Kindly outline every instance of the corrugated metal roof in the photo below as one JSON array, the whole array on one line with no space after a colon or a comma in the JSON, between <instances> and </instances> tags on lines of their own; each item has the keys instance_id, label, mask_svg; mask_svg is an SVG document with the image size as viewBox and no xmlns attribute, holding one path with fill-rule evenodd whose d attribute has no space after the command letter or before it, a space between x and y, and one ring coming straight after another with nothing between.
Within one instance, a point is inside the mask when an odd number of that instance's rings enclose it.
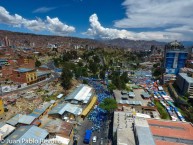
<instances>
[{"instance_id":1,"label":"corrugated metal roof","mask_svg":"<svg viewBox=\"0 0 193 145\"><path fill-rule=\"evenodd\" d=\"M22 73L32 71L34 69L24 68L19 68L15 70Z\"/></svg>"},{"instance_id":2,"label":"corrugated metal roof","mask_svg":"<svg viewBox=\"0 0 193 145\"><path fill-rule=\"evenodd\" d=\"M25 124L29 124L28 125L32 123L36 118L36 117L28 115L22 115L21 119L20 117L19 119L19 123Z\"/></svg>"},{"instance_id":3,"label":"corrugated metal roof","mask_svg":"<svg viewBox=\"0 0 193 145\"><path fill-rule=\"evenodd\" d=\"M120 100L119 103L122 104L136 105L142 105L142 102L140 101L136 101L124 100Z\"/></svg>"},{"instance_id":4,"label":"corrugated metal roof","mask_svg":"<svg viewBox=\"0 0 193 145\"><path fill-rule=\"evenodd\" d=\"M82 108L81 108L78 106L68 103L66 104L59 104L52 109L49 113L50 115L53 114L60 114L61 115L65 113L63 112L68 112L73 114L76 115L80 115L82 112Z\"/></svg>"},{"instance_id":5,"label":"corrugated metal roof","mask_svg":"<svg viewBox=\"0 0 193 145\"><path fill-rule=\"evenodd\" d=\"M36 74L37 72L37 77L38 77L50 74L52 72L44 71L37 71Z\"/></svg>"},{"instance_id":6,"label":"corrugated metal roof","mask_svg":"<svg viewBox=\"0 0 193 145\"><path fill-rule=\"evenodd\" d=\"M41 65L40 68L50 68L46 65Z\"/></svg>"},{"instance_id":7,"label":"corrugated metal roof","mask_svg":"<svg viewBox=\"0 0 193 145\"><path fill-rule=\"evenodd\" d=\"M65 100L70 100L74 99L74 98L76 95L84 86L82 83L79 87L72 91L74 92L70 93L66 98L65 96Z\"/></svg>"},{"instance_id":8,"label":"corrugated metal roof","mask_svg":"<svg viewBox=\"0 0 193 145\"><path fill-rule=\"evenodd\" d=\"M45 130L35 126L31 126L31 125L29 126L21 126L12 133L9 137L5 139L5 142L9 140L9 141L12 140L12 141L17 140L17 143L14 143L14 145L30 145L28 144L33 145L40 145L42 140L46 138L47 137L49 133ZM36 141L38 142L30 143L26 143L31 139L32 141L32 139ZM3 143L0 143L1 144L3 145ZM22 142L25 141L26 141L26 142Z\"/></svg>"},{"instance_id":9,"label":"corrugated metal roof","mask_svg":"<svg viewBox=\"0 0 193 145\"><path fill-rule=\"evenodd\" d=\"M33 116L37 118L43 114L49 107L50 105L51 107L51 103L47 102L45 103L41 106L39 106L41 107L36 109L29 115L32 116Z\"/></svg>"},{"instance_id":10,"label":"corrugated metal roof","mask_svg":"<svg viewBox=\"0 0 193 145\"><path fill-rule=\"evenodd\" d=\"M7 123L13 126L17 125L18 123L25 124L31 124L35 119L35 117L34 116L26 115L18 114L16 115L10 119L5 123Z\"/></svg>"},{"instance_id":11,"label":"corrugated metal roof","mask_svg":"<svg viewBox=\"0 0 193 145\"><path fill-rule=\"evenodd\" d=\"M84 103L87 103L90 98L92 95L91 91L92 89L92 88L86 85L82 84L77 88L70 94L65 98L66 101L71 100L84 101Z\"/></svg>"},{"instance_id":12,"label":"corrugated metal roof","mask_svg":"<svg viewBox=\"0 0 193 145\"><path fill-rule=\"evenodd\" d=\"M7 121L5 122L13 126L17 125L20 117L21 117L21 114L18 114L16 115Z\"/></svg>"}]
</instances>

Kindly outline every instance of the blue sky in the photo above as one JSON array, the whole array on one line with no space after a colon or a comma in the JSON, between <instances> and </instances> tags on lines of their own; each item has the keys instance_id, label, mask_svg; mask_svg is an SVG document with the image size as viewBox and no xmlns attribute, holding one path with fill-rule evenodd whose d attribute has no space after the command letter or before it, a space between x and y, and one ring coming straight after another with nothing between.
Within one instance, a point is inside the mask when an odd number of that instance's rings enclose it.
<instances>
[{"instance_id":1,"label":"blue sky","mask_svg":"<svg viewBox=\"0 0 193 145\"><path fill-rule=\"evenodd\" d=\"M174 40L187 41L191 41L193 37L193 0L151 0L138 0L140 1L132 0L0 0L0 29L22 32L27 32L39 34L70 36L107 39L122 38L136 40L149 40L170 41Z\"/></svg>"}]
</instances>

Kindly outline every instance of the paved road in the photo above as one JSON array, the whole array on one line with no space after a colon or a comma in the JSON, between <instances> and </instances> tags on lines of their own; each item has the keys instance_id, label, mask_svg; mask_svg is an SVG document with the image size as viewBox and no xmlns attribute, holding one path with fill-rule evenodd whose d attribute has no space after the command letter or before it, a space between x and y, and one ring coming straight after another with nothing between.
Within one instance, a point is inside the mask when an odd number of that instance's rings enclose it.
<instances>
[{"instance_id":1,"label":"paved road","mask_svg":"<svg viewBox=\"0 0 193 145\"><path fill-rule=\"evenodd\" d=\"M52 73L53 77L49 78L51 79L44 80L40 82L33 84L23 88L19 88L19 89L8 92L6 92L2 93L2 96L14 93L18 93L18 92L30 89L37 86L38 85L48 83L55 80L55 79L59 77L60 76L56 73Z\"/></svg>"},{"instance_id":2,"label":"paved road","mask_svg":"<svg viewBox=\"0 0 193 145\"><path fill-rule=\"evenodd\" d=\"M101 128L100 131L94 131L92 134L91 141L90 139L90 144L95 145L99 145L101 141L101 138L103 138L103 145L107 145L108 139L109 121L110 122L109 120L104 120L106 121L102 122L103 123ZM85 133L85 132L87 129L91 129L94 125L93 126L93 122L89 121L86 117L84 121L83 119L80 123L83 125L77 127L77 132L75 134L77 135L78 139L78 145L84 145L83 141ZM96 136L97 138L97 142L94 143L92 140L93 136ZM104 84L103 87L106 87Z\"/></svg>"},{"instance_id":3,"label":"paved road","mask_svg":"<svg viewBox=\"0 0 193 145\"><path fill-rule=\"evenodd\" d=\"M103 124L105 125L103 126L101 131L100 132L94 131L92 134L91 141L90 139L90 144L95 145L100 145L101 138L103 138L104 142L103 145L107 145L105 143L105 139L109 138L108 137L108 126L107 124ZM83 139L84 139L85 132L87 129L91 129L92 125L92 121L91 123L86 117L84 121L81 121L81 126L79 126L75 129L78 131L75 131L75 133L78 138L78 145L87 145L83 143ZM93 142L92 140L93 136L97 136L97 142Z\"/></svg>"}]
</instances>

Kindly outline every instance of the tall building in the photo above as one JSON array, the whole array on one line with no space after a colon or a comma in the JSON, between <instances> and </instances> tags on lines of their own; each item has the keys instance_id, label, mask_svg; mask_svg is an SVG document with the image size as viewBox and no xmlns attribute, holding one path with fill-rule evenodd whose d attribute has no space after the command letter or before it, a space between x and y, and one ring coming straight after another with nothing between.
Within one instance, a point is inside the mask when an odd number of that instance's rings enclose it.
<instances>
[{"instance_id":1,"label":"tall building","mask_svg":"<svg viewBox=\"0 0 193 145\"><path fill-rule=\"evenodd\" d=\"M10 46L10 41L7 36L4 38L4 44L6 47Z\"/></svg>"},{"instance_id":2,"label":"tall building","mask_svg":"<svg viewBox=\"0 0 193 145\"><path fill-rule=\"evenodd\" d=\"M164 55L164 62L165 74L163 76L163 82L165 83L170 82L174 82L176 80L176 76L179 72L180 68L183 68L185 65L186 61L188 57L188 52L180 42L175 41L170 43L169 43L165 46Z\"/></svg>"},{"instance_id":3,"label":"tall building","mask_svg":"<svg viewBox=\"0 0 193 145\"><path fill-rule=\"evenodd\" d=\"M164 61L164 67L166 70L166 74L175 74L175 75L179 73L180 68L183 68L185 65L186 61L188 57L188 51L185 50L184 46L180 43L176 41L169 43L165 46Z\"/></svg>"}]
</instances>

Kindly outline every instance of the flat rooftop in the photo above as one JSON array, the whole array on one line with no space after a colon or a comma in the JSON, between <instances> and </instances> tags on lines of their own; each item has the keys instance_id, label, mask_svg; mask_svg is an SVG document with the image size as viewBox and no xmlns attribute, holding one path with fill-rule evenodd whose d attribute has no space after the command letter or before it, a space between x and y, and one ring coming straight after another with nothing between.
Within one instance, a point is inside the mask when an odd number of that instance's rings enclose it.
<instances>
[{"instance_id":1,"label":"flat rooftop","mask_svg":"<svg viewBox=\"0 0 193 145\"><path fill-rule=\"evenodd\" d=\"M188 83L193 83L193 78L188 76L186 73L179 73L179 75L185 79Z\"/></svg>"},{"instance_id":2,"label":"flat rooftop","mask_svg":"<svg viewBox=\"0 0 193 145\"><path fill-rule=\"evenodd\" d=\"M191 123L185 122L174 122L167 120L161 120L149 119L147 120L150 127L150 129L153 135L157 145L163 145L163 143L174 145L187 144L193 144L193 126Z\"/></svg>"},{"instance_id":3,"label":"flat rooftop","mask_svg":"<svg viewBox=\"0 0 193 145\"><path fill-rule=\"evenodd\" d=\"M116 112L115 110L114 115L113 132L115 133L117 130L117 145L135 145L135 140L134 136L133 127L132 122L133 124L133 118L130 116L133 114L128 112L128 113L117 111Z\"/></svg>"},{"instance_id":4,"label":"flat rooftop","mask_svg":"<svg viewBox=\"0 0 193 145\"><path fill-rule=\"evenodd\" d=\"M156 145L152 134L149 127L147 120L143 118L137 118L139 119L135 119L135 124L134 122L135 127L136 133L135 132L138 141L139 143L139 145Z\"/></svg>"}]
</instances>

